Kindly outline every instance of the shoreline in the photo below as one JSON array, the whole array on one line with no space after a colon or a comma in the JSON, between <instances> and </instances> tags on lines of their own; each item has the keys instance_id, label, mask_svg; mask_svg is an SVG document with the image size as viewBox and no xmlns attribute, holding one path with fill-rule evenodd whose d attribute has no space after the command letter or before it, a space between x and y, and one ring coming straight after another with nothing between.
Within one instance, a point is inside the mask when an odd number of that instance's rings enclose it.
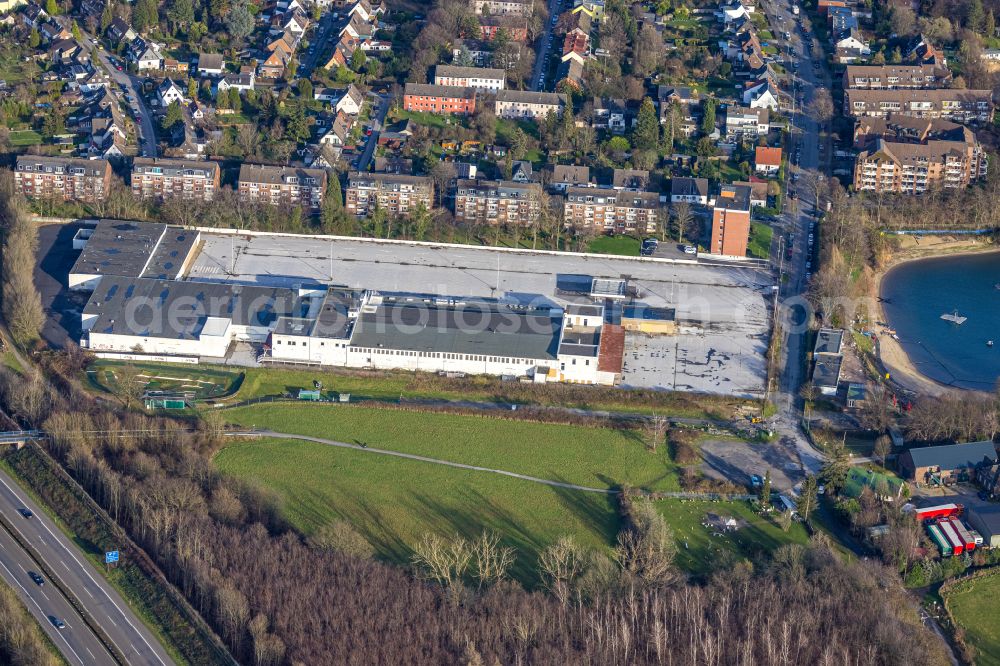
<instances>
[{"instance_id":1,"label":"shoreline","mask_svg":"<svg viewBox=\"0 0 1000 666\"><path fill-rule=\"evenodd\" d=\"M875 355L890 375L889 381L914 394L934 397L952 393L982 393L974 389L969 389L945 384L929 377L918 369L902 345L888 334L882 333L878 338ZM945 242L918 252L919 248L908 248L898 253L875 275L872 287L877 305L876 319L890 326L881 298L884 278L893 270L903 265L923 260L945 257L953 257L975 255L991 252L1000 253L1000 246L988 243L969 243L966 238L962 242ZM932 238L938 239L944 236L913 238L915 246L920 244L916 241Z\"/></svg>"}]
</instances>

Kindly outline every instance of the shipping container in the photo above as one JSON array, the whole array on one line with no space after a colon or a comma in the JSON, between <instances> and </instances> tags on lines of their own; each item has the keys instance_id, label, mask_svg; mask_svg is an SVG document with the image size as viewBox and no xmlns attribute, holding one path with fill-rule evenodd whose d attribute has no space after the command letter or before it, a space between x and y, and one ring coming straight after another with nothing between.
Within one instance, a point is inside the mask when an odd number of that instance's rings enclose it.
<instances>
[{"instance_id":1,"label":"shipping container","mask_svg":"<svg viewBox=\"0 0 1000 666\"><path fill-rule=\"evenodd\" d=\"M947 538L953 549L953 553L956 555L961 554L965 550L965 545L951 524L947 520L943 520L937 524L942 532Z\"/></svg>"},{"instance_id":2,"label":"shipping container","mask_svg":"<svg viewBox=\"0 0 1000 666\"><path fill-rule=\"evenodd\" d=\"M977 546L982 546L984 542L982 535L977 531L973 529L970 529L969 532L975 542Z\"/></svg>"},{"instance_id":3,"label":"shipping container","mask_svg":"<svg viewBox=\"0 0 1000 666\"><path fill-rule=\"evenodd\" d=\"M922 521L933 519L960 516L964 509L963 505L951 503L949 504L937 505L914 510L917 520Z\"/></svg>"},{"instance_id":4,"label":"shipping container","mask_svg":"<svg viewBox=\"0 0 1000 666\"><path fill-rule=\"evenodd\" d=\"M962 540L965 546L965 551L968 552L975 550L976 545L975 541L961 521L952 517L949 521L958 535Z\"/></svg>"},{"instance_id":5,"label":"shipping container","mask_svg":"<svg viewBox=\"0 0 1000 666\"><path fill-rule=\"evenodd\" d=\"M928 531L932 539L940 550L943 557L948 557L952 555L953 549L942 534L940 529L935 525L928 525Z\"/></svg>"}]
</instances>

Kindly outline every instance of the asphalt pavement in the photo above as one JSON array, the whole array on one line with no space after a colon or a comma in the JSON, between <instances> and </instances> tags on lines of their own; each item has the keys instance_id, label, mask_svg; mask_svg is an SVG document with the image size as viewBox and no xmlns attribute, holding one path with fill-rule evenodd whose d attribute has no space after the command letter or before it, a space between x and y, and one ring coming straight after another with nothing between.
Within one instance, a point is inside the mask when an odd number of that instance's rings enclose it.
<instances>
[{"instance_id":1,"label":"asphalt pavement","mask_svg":"<svg viewBox=\"0 0 1000 666\"><path fill-rule=\"evenodd\" d=\"M326 48L329 34L334 22L333 16L332 12L328 11L322 17L319 25L310 41L310 45L311 51L302 59L299 70L299 74L300 78L309 78L311 75L316 65L317 59Z\"/></svg>"},{"instance_id":2,"label":"asphalt pavement","mask_svg":"<svg viewBox=\"0 0 1000 666\"><path fill-rule=\"evenodd\" d=\"M70 665L110 664L117 663L71 604L48 579L40 586L30 578L29 572L39 572L39 568L29 555L4 528L0 528L0 575L17 594L25 606ZM65 625L63 629L57 628L54 622L55 617Z\"/></svg>"},{"instance_id":3,"label":"asphalt pavement","mask_svg":"<svg viewBox=\"0 0 1000 666\"><path fill-rule=\"evenodd\" d=\"M366 171L372 160L376 148L379 135L382 130L389 106L387 98L370 92L369 96L376 108L369 121L372 132L367 138L364 150L361 155L355 162L355 168L362 171Z\"/></svg>"},{"instance_id":4,"label":"asphalt pavement","mask_svg":"<svg viewBox=\"0 0 1000 666\"><path fill-rule=\"evenodd\" d=\"M43 511L16 483L6 472L0 471L0 512L18 533L20 538L31 546L84 610L111 640L131 666L149 665L164 666L174 663L164 648L119 594L102 576L74 543L60 531ZM67 613L66 630L83 640L83 622ZM26 506L35 515L26 519L18 511ZM50 599L55 590L45 590ZM0 551L8 551L0 541Z\"/></svg>"},{"instance_id":5,"label":"asphalt pavement","mask_svg":"<svg viewBox=\"0 0 1000 666\"><path fill-rule=\"evenodd\" d=\"M536 49L536 59L532 79L531 90L540 91L544 90L543 77L548 65L549 53L552 43L556 38L552 19L558 16L562 0L548 0L549 18L542 34L538 37Z\"/></svg>"},{"instance_id":6,"label":"asphalt pavement","mask_svg":"<svg viewBox=\"0 0 1000 666\"><path fill-rule=\"evenodd\" d=\"M92 62L97 61L101 63L115 84L124 84L132 100L128 105L134 117L136 113L134 109L138 108L141 121L137 121L140 128L140 154L154 158L157 154L157 141L153 116L141 93L141 84L138 78L127 72L123 66L122 72L112 63L106 50L97 48L92 41L93 36L83 31L81 43L89 50Z\"/></svg>"}]
</instances>

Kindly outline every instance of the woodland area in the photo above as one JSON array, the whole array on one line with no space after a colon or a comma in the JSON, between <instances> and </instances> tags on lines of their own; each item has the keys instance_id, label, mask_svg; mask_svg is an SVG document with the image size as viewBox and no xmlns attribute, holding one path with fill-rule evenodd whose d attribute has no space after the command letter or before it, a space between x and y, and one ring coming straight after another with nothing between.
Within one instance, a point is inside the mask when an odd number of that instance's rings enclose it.
<instances>
[{"instance_id":1,"label":"woodland area","mask_svg":"<svg viewBox=\"0 0 1000 666\"><path fill-rule=\"evenodd\" d=\"M46 644L46 640L34 619L27 611L12 589L0 581L0 663L16 666L56 666L62 662L55 656Z\"/></svg>"}]
</instances>

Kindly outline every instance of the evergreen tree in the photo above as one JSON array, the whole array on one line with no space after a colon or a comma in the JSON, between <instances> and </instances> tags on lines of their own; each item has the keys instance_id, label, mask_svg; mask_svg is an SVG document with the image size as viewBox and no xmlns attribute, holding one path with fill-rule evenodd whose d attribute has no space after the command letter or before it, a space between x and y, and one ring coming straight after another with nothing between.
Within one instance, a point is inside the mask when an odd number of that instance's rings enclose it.
<instances>
[{"instance_id":1,"label":"evergreen tree","mask_svg":"<svg viewBox=\"0 0 1000 666\"><path fill-rule=\"evenodd\" d=\"M986 15L982 0L967 0L968 3L966 13L965 28L982 35L986 21Z\"/></svg>"},{"instance_id":2,"label":"evergreen tree","mask_svg":"<svg viewBox=\"0 0 1000 666\"><path fill-rule=\"evenodd\" d=\"M706 136L714 132L716 128L716 111L717 101L712 97L706 97L702 103L703 116L702 125L702 131Z\"/></svg>"},{"instance_id":3,"label":"evergreen tree","mask_svg":"<svg viewBox=\"0 0 1000 666\"><path fill-rule=\"evenodd\" d=\"M101 34L104 34L114 18L114 12L111 0L105 3L100 20L100 28Z\"/></svg>"},{"instance_id":4,"label":"evergreen tree","mask_svg":"<svg viewBox=\"0 0 1000 666\"><path fill-rule=\"evenodd\" d=\"M195 102L198 98L198 81L191 77L188 81L188 98Z\"/></svg>"},{"instance_id":5,"label":"evergreen tree","mask_svg":"<svg viewBox=\"0 0 1000 666\"><path fill-rule=\"evenodd\" d=\"M771 476L769 468L765 474L760 495L760 499L762 506L766 508L770 506L771 488Z\"/></svg>"},{"instance_id":6,"label":"evergreen tree","mask_svg":"<svg viewBox=\"0 0 1000 666\"><path fill-rule=\"evenodd\" d=\"M642 102L638 113L636 125L633 134L633 144L637 149L655 151L659 149L659 137L660 127L655 108L650 97L645 97Z\"/></svg>"},{"instance_id":7,"label":"evergreen tree","mask_svg":"<svg viewBox=\"0 0 1000 666\"><path fill-rule=\"evenodd\" d=\"M233 7L225 17L225 23L227 31L231 39L236 42L241 42L253 31L254 25L254 18L245 3L241 2Z\"/></svg>"},{"instance_id":8,"label":"evergreen tree","mask_svg":"<svg viewBox=\"0 0 1000 666\"><path fill-rule=\"evenodd\" d=\"M183 114L178 101L173 102L167 107L165 115L161 123L162 128L165 130L169 130L178 124L184 122Z\"/></svg>"},{"instance_id":9,"label":"evergreen tree","mask_svg":"<svg viewBox=\"0 0 1000 666\"><path fill-rule=\"evenodd\" d=\"M71 33L76 41L82 41L82 35L79 26L75 20L71 24Z\"/></svg>"},{"instance_id":10,"label":"evergreen tree","mask_svg":"<svg viewBox=\"0 0 1000 666\"><path fill-rule=\"evenodd\" d=\"M804 521L810 522L811 517L818 505L818 487L815 475L808 475L803 483L802 491L798 503L798 512Z\"/></svg>"},{"instance_id":11,"label":"evergreen tree","mask_svg":"<svg viewBox=\"0 0 1000 666\"><path fill-rule=\"evenodd\" d=\"M310 101L313 97L313 87L311 81L304 78L299 80L297 87L299 95L304 101Z\"/></svg>"},{"instance_id":12,"label":"evergreen tree","mask_svg":"<svg viewBox=\"0 0 1000 666\"><path fill-rule=\"evenodd\" d=\"M242 98L240 92L237 88L233 87L228 89L227 94L229 105L229 107L237 113L242 112Z\"/></svg>"},{"instance_id":13,"label":"evergreen tree","mask_svg":"<svg viewBox=\"0 0 1000 666\"><path fill-rule=\"evenodd\" d=\"M137 0L133 14L133 21L135 28L138 32L145 32L151 29L157 25L159 21L158 9L156 0Z\"/></svg>"}]
</instances>

